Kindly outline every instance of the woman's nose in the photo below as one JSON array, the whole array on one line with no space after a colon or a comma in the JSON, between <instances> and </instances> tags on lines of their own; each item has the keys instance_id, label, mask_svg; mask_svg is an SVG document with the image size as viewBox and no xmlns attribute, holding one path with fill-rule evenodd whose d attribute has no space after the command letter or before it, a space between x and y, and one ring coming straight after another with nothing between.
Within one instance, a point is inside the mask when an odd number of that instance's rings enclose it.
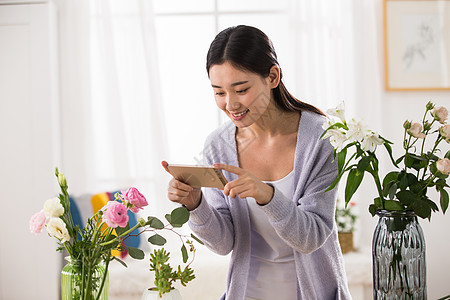
<instances>
[{"instance_id":1,"label":"woman's nose","mask_svg":"<svg viewBox=\"0 0 450 300\"><path fill-rule=\"evenodd\" d=\"M240 104L235 97L228 95L226 101L226 109L229 111L233 111L237 110L240 106Z\"/></svg>"}]
</instances>

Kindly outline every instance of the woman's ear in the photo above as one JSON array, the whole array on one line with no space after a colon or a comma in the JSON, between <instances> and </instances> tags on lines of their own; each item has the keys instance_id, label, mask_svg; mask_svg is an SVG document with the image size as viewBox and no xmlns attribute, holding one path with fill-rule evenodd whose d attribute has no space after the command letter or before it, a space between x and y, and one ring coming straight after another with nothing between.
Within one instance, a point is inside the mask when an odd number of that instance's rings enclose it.
<instances>
[{"instance_id":1,"label":"woman's ear","mask_svg":"<svg viewBox=\"0 0 450 300\"><path fill-rule=\"evenodd\" d=\"M281 72L280 68L276 65L273 65L270 70L270 72L268 77L271 88L276 88L278 85L280 81L281 77Z\"/></svg>"}]
</instances>

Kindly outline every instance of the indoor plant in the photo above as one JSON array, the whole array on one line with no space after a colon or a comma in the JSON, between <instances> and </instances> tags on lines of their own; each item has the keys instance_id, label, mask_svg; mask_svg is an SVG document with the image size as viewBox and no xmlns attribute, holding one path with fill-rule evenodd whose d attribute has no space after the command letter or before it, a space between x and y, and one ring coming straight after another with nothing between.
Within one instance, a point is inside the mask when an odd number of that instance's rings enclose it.
<instances>
[{"instance_id":1,"label":"indoor plant","mask_svg":"<svg viewBox=\"0 0 450 300\"><path fill-rule=\"evenodd\" d=\"M67 180L65 175L56 168L55 172L61 191L58 197L48 199L44 204L44 208L39 212L33 215L30 220L30 230L34 233L40 233L45 227L48 234L58 240L58 251L66 249L69 255L69 263L62 271L62 299L81 300L108 299L108 265L112 260L116 260L126 266L124 262L111 254L111 250L116 249L123 250L122 240L133 234L141 234L145 232L155 232L148 240L152 244L161 245L165 239L154 231L169 230L176 233L174 229L182 226L189 218L189 211L183 207L176 208L165 216L171 227L165 226L157 217L139 218L137 224L131 228L129 227L127 210L136 213L148 204L146 199L135 187L115 194L115 201L110 201L101 209L88 219L85 228L75 226L71 216ZM146 256L143 251L137 248L127 247L128 253L132 258L142 259ZM183 238L181 238L183 256L186 249ZM192 250L192 241L187 243Z\"/></svg>"},{"instance_id":2,"label":"indoor plant","mask_svg":"<svg viewBox=\"0 0 450 300\"><path fill-rule=\"evenodd\" d=\"M337 227L338 233L338 237L341 248L343 254L350 252L354 250L353 237L354 228L357 217L353 212L352 209L356 204L355 202L350 202L348 206L344 207L337 201L336 209L335 214L335 219Z\"/></svg>"},{"instance_id":3,"label":"indoor plant","mask_svg":"<svg viewBox=\"0 0 450 300\"><path fill-rule=\"evenodd\" d=\"M332 110L328 111L329 117L324 126L325 131L322 138L328 138L334 149L334 155L338 165L338 176L329 189L333 189L347 172L345 191L345 203L347 204L360 185L366 172L370 174L374 180L378 194L369 208L370 213L381 217L375 230L372 244L374 281L374 298L422 299L426 297L425 260L425 245L421 229L416 217L431 219L431 213L439 210L438 205L428 197L428 189L433 187L439 192L441 212L446 213L449 202L447 179L450 171L450 151L442 153L438 146L443 142L450 143L450 125L447 125L448 111L443 107L436 107L432 102L428 102L421 122L405 121L403 127L404 134L403 143L404 154L394 160L390 142L373 131L365 128L360 122L354 120L346 122L343 104ZM379 174L379 161L375 154L377 147L382 145L386 148L394 169L385 175L382 180ZM430 150L426 150L426 140L434 136ZM354 150L350 155L349 150Z\"/></svg>"}]
</instances>

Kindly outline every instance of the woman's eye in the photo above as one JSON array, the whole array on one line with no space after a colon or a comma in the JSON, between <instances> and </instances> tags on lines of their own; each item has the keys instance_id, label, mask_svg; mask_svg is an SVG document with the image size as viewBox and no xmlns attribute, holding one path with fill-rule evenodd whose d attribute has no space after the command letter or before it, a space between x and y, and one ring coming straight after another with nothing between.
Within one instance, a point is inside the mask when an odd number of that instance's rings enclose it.
<instances>
[{"instance_id":1,"label":"woman's eye","mask_svg":"<svg viewBox=\"0 0 450 300\"><path fill-rule=\"evenodd\" d=\"M215 95L218 96L222 96L225 94L222 92L215 92Z\"/></svg>"},{"instance_id":2,"label":"woman's eye","mask_svg":"<svg viewBox=\"0 0 450 300\"><path fill-rule=\"evenodd\" d=\"M237 94L241 94L246 92L246 90L247 92L249 88L247 88L242 90L236 91Z\"/></svg>"}]
</instances>

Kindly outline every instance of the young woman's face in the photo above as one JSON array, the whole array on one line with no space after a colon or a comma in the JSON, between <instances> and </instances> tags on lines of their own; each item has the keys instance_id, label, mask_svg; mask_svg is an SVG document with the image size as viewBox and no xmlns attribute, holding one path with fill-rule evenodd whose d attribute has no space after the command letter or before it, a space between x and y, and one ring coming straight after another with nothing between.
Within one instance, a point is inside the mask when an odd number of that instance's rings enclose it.
<instances>
[{"instance_id":1,"label":"young woman's face","mask_svg":"<svg viewBox=\"0 0 450 300\"><path fill-rule=\"evenodd\" d=\"M272 100L272 95L271 90L278 84L278 80L273 80L273 76L269 75L267 78L263 78L258 74L242 70L235 67L226 62L219 65L214 65L210 68L209 75L214 92L216 104L219 108L225 112L238 128L243 128L251 125L259 120L261 116L265 113ZM274 81L276 81L276 85L274 87Z\"/></svg>"}]
</instances>

